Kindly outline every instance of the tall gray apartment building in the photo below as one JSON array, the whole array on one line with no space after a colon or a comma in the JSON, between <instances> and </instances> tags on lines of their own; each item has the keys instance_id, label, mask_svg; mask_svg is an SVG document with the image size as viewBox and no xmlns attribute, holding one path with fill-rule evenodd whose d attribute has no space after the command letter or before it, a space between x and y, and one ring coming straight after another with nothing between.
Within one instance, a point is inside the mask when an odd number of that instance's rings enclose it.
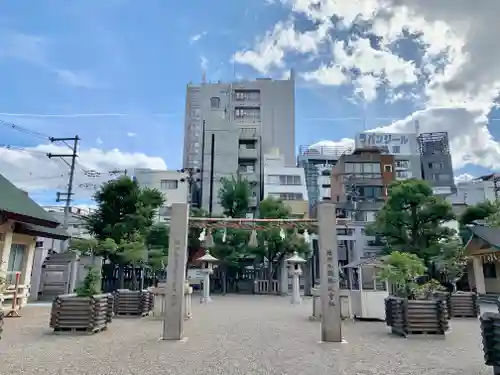
<instances>
[{"instance_id":1,"label":"tall gray apartment building","mask_svg":"<svg viewBox=\"0 0 500 375\"><path fill-rule=\"evenodd\" d=\"M239 81L231 83L203 83L199 85L188 84L186 100L185 129L183 164L185 168L201 169L201 206L215 214L220 213L222 209L218 203L218 196L221 178L239 175L252 183L252 204L255 208L263 195L263 155L278 147L287 166L295 166L295 86L293 70L288 80L258 79L254 81Z\"/></svg>"}]
</instances>

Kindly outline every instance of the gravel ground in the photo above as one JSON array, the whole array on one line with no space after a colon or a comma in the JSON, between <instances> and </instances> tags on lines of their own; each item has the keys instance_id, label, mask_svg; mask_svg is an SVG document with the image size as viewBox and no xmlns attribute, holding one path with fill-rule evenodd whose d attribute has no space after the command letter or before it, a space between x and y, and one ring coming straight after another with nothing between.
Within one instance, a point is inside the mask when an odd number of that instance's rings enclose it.
<instances>
[{"instance_id":1,"label":"gravel ground","mask_svg":"<svg viewBox=\"0 0 500 375\"><path fill-rule=\"evenodd\" d=\"M210 306L193 305L193 319L185 323L185 333L188 338L186 342L171 342L159 341L162 329L162 321L152 317L140 319L115 319L107 331L92 336L70 336L54 335L48 327L49 311L48 306L30 306L22 310L23 317L6 319L4 336L0 343L0 374L18 375L75 374L110 375L121 374L230 375L269 374L304 375L368 375L413 374L452 375L456 374L479 375L492 373L491 368L484 366L478 320L452 319L452 331L445 338L422 337L405 339L389 335L385 323L371 322L344 322L344 336L348 343L323 344L318 342L320 337L320 323L307 321L312 309L310 299L305 299L302 306L290 306L288 298L265 296L216 296Z\"/></svg>"}]
</instances>

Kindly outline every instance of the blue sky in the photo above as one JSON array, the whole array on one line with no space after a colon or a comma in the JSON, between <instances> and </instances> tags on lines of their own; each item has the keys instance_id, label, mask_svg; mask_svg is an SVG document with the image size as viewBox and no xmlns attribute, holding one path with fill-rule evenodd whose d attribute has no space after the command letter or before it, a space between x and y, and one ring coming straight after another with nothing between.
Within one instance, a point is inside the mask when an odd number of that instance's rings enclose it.
<instances>
[{"instance_id":1,"label":"blue sky","mask_svg":"<svg viewBox=\"0 0 500 375\"><path fill-rule=\"evenodd\" d=\"M0 93L0 119L45 134L58 137L78 135L82 138L81 149L119 150L124 153L139 153L162 158L170 169L181 168L185 88L188 81L199 82L205 68L208 80L232 80L235 76L249 78L265 75L277 77L293 66L299 73L296 96L296 144L311 144L321 140L341 140L363 130L363 116L367 118L368 129L389 124L394 120L403 119L422 106L421 102L405 99L392 103L387 102L386 88L380 87L377 98L368 102L359 99L355 105L352 85L327 85L301 78L301 73L313 70L332 61L329 44L325 43L312 59L304 54L288 50L282 65L263 74L248 64L231 63L232 57L238 51L252 50L279 21L292 20L296 31L302 33L315 28L318 24L302 13L292 11L290 7L264 0L212 1L193 0L186 2L151 0L140 2L128 0L78 0L72 1L46 0L26 3L12 1L3 4L0 16L0 79L3 89ZM0 130L1 143L22 147L34 147L42 143L41 139L2 126ZM420 56L410 38L392 46L392 51L409 60L418 61ZM353 29L336 27L329 33L338 40L352 38ZM53 185L49 189L30 188L41 201L51 201ZM467 165L456 173L484 173L492 168ZM494 137L500 137L500 127L490 125L489 130ZM27 116L27 114L60 114L69 116L53 117ZM25 180L36 173L25 166ZM412 91L412 86L400 86L401 90ZM0 164L0 173L8 173ZM17 179L21 178L23 172L17 171ZM376 47L376 38L371 39Z\"/></svg>"}]
</instances>

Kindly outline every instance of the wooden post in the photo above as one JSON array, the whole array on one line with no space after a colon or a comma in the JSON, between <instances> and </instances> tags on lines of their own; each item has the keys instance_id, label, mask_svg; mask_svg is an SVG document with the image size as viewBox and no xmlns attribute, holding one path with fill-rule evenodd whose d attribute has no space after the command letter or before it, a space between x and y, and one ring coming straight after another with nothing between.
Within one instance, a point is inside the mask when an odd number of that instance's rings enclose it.
<instances>
[{"instance_id":1,"label":"wooden post","mask_svg":"<svg viewBox=\"0 0 500 375\"><path fill-rule=\"evenodd\" d=\"M20 272L16 272L15 287L11 308L11 310L7 313L5 317L21 317L20 313L19 312L18 298L18 294L20 279L21 274Z\"/></svg>"}]
</instances>

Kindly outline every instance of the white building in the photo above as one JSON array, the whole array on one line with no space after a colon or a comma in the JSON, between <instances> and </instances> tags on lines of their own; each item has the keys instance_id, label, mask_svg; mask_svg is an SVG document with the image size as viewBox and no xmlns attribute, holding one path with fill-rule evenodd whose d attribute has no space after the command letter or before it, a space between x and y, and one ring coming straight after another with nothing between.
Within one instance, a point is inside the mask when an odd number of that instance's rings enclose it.
<instances>
[{"instance_id":1,"label":"white building","mask_svg":"<svg viewBox=\"0 0 500 375\"><path fill-rule=\"evenodd\" d=\"M168 221L171 213L171 207L173 203L187 203L189 191L188 174L176 171L143 169L134 169L134 177L138 182L140 186L157 189L163 193L165 200L163 207L158 212L157 220L160 222Z\"/></svg>"},{"instance_id":2,"label":"white building","mask_svg":"<svg viewBox=\"0 0 500 375\"><path fill-rule=\"evenodd\" d=\"M484 202L489 201L495 201L495 190L494 181L488 180L472 180L468 181L458 182L456 185L457 189L456 193L448 197L450 202L455 205L473 205Z\"/></svg>"},{"instance_id":3,"label":"white building","mask_svg":"<svg viewBox=\"0 0 500 375\"><path fill-rule=\"evenodd\" d=\"M276 148L273 153L264 155L264 198L271 197L282 200L290 207L293 216L307 217L309 212L307 190L304 169L301 167L290 167L286 166L284 158Z\"/></svg>"},{"instance_id":4,"label":"white building","mask_svg":"<svg viewBox=\"0 0 500 375\"><path fill-rule=\"evenodd\" d=\"M90 236L84 224L84 218L91 213L91 209L86 209L73 206L70 206L69 209L67 233L73 238L89 238ZM36 248L51 249L59 252L61 247L61 240L50 239L39 237L37 239ZM48 212L60 223L64 223L64 214L65 206L43 206L43 209Z\"/></svg>"}]
</instances>

